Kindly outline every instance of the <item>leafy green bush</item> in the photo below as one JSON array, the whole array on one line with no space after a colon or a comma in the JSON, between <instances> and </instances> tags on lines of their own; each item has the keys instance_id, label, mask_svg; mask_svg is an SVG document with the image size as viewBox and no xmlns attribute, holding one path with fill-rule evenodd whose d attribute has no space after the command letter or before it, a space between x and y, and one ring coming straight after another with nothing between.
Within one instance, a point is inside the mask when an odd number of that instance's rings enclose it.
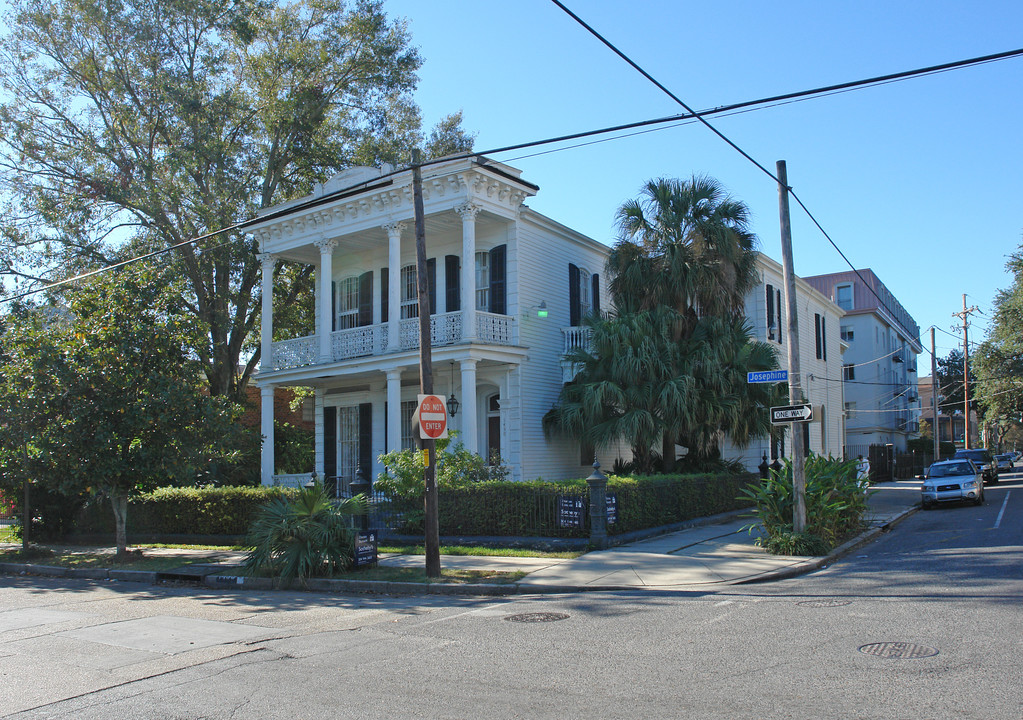
<instances>
[{"instance_id":1,"label":"leafy green bush","mask_svg":"<svg viewBox=\"0 0 1023 720\"><path fill-rule=\"evenodd\" d=\"M438 490L447 490L482 482L506 480L509 470L497 456L497 464L490 464L480 456L467 450L459 442L448 452L451 440L437 440L436 477ZM386 468L376 479L375 488L391 498L400 499L421 499L425 493L424 474L421 451L407 449L383 454L378 459Z\"/></svg>"},{"instance_id":2,"label":"leafy green bush","mask_svg":"<svg viewBox=\"0 0 1023 720\"><path fill-rule=\"evenodd\" d=\"M823 554L861 529L867 508L867 495L856 477L856 461L812 455L805 462L806 485L805 500L807 525L804 533L794 534L792 525L794 498L791 461L785 459L780 471L772 470L768 478L749 484L740 495L755 505L754 512L764 526L767 536L756 541L767 550L784 554Z\"/></svg>"},{"instance_id":3,"label":"leafy green bush","mask_svg":"<svg viewBox=\"0 0 1023 720\"><path fill-rule=\"evenodd\" d=\"M194 488L165 487L129 500L128 533L134 535L144 534L149 537L165 535L219 535L242 536L247 533L259 509L272 500L294 494L294 490L272 487L227 487ZM94 498L85 507L75 523L75 531L81 534L111 533L114 529L108 502L102 498Z\"/></svg>"},{"instance_id":4,"label":"leafy green bush","mask_svg":"<svg viewBox=\"0 0 1023 720\"><path fill-rule=\"evenodd\" d=\"M362 494L335 504L327 494L322 484L317 483L312 487L301 488L294 497L278 497L267 504L258 512L248 535L248 542L254 546L245 563L246 572L251 575L266 574L281 578L282 583L287 584L295 580L303 581L311 577L331 577L348 569L352 562L356 532L351 516L365 514L367 503Z\"/></svg>"},{"instance_id":5,"label":"leafy green bush","mask_svg":"<svg viewBox=\"0 0 1023 720\"><path fill-rule=\"evenodd\" d=\"M534 481L489 481L468 483L440 491L438 500L441 535L584 538L590 534L587 527L561 527L558 522L558 499L565 496L581 497L588 506L590 490L582 478L560 482ZM726 475L694 475L610 477L607 490L616 496L617 521L608 527L608 532L613 535L676 523L749 506L749 501L739 497L740 491L750 480L749 474L740 476ZM417 498L403 505L393 500L391 510L404 524L395 528L402 534L418 534L422 532L422 499Z\"/></svg>"}]
</instances>

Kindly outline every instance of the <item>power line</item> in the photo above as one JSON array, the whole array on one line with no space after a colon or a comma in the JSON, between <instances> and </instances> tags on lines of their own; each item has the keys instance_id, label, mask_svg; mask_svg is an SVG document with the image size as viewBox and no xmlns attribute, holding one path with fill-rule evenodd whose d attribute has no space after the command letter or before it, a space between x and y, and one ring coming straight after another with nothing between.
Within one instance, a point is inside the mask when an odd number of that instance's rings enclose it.
<instances>
[{"instance_id":1,"label":"power line","mask_svg":"<svg viewBox=\"0 0 1023 720\"><path fill-rule=\"evenodd\" d=\"M568 8L559 0L551 1L598 40L675 102L691 114L708 129L778 184L782 184L778 177L771 172L705 119L702 114L696 112L688 105L596 30ZM884 307L884 301L860 273L790 186L785 184L786 190L847 264Z\"/></svg>"},{"instance_id":2,"label":"power line","mask_svg":"<svg viewBox=\"0 0 1023 720\"><path fill-rule=\"evenodd\" d=\"M640 132L651 132L699 122L704 124L777 182L777 178L709 124L703 117L717 115L728 116L805 100L818 96L842 93L872 85L896 82L912 78L1023 56L1023 48L931 66L720 106L697 112L676 97L559 2L552 0L560 7L683 107L688 113L639 121L494 148L489 150L467 152L421 162L420 168L456 160L473 158L482 165L486 156L652 126L663 125ZM28 291L0 299L0 303L16 300L81 280L221 235L242 230L252 225L332 202L371 187L394 176L407 172L411 168L401 168L353 184L311 200L277 211L245 220L153 252L131 258ZM835 244L790 187L788 191L877 299L882 300ZM620 139L642 133L631 133L550 150L546 153L558 152L597 143ZM223 244L204 249L211 252L230 243ZM512 159L531 157L545 153L535 153Z\"/></svg>"}]
</instances>

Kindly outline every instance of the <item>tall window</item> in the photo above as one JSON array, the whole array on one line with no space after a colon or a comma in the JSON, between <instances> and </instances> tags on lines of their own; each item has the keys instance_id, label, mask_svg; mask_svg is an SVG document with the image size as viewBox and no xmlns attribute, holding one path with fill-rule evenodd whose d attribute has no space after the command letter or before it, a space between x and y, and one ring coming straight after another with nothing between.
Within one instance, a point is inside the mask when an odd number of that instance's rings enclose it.
<instances>
[{"instance_id":1,"label":"tall window","mask_svg":"<svg viewBox=\"0 0 1023 720\"><path fill-rule=\"evenodd\" d=\"M490 252L477 252L475 256L476 300L476 310L483 311L489 311L490 307Z\"/></svg>"},{"instance_id":2,"label":"tall window","mask_svg":"<svg viewBox=\"0 0 1023 720\"><path fill-rule=\"evenodd\" d=\"M413 437L412 424L412 419L418 404L414 399L413 401L403 401L401 404L401 448L406 450L415 448L415 442Z\"/></svg>"},{"instance_id":3,"label":"tall window","mask_svg":"<svg viewBox=\"0 0 1023 720\"><path fill-rule=\"evenodd\" d=\"M405 319L419 317L417 270L415 265L408 265L401 268L400 278L401 290L401 309L400 318Z\"/></svg>"},{"instance_id":4,"label":"tall window","mask_svg":"<svg viewBox=\"0 0 1023 720\"><path fill-rule=\"evenodd\" d=\"M337 285L337 321L336 328L339 330L358 327L359 297L359 277L353 276L340 281Z\"/></svg>"},{"instance_id":5,"label":"tall window","mask_svg":"<svg viewBox=\"0 0 1023 720\"><path fill-rule=\"evenodd\" d=\"M591 275L585 268L580 268L579 275L579 307L581 317L586 317L591 313L593 305L592 298L592 282Z\"/></svg>"},{"instance_id":6,"label":"tall window","mask_svg":"<svg viewBox=\"0 0 1023 720\"><path fill-rule=\"evenodd\" d=\"M851 364L843 365L843 379L848 381L849 380L855 380L855 366Z\"/></svg>"},{"instance_id":7,"label":"tall window","mask_svg":"<svg viewBox=\"0 0 1023 720\"><path fill-rule=\"evenodd\" d=\"M847 419L854 419L856 412L856 402L847 401L844 404Z\"/></svg>"},{"instance_id":8,"label":"tall window","mask_svg":"<svg viewBox=\"0 0 1023 720\"><path fill-rule=\"evenodd\" d=\"M359 406L338 407L338 416L339 434L337 460L337 475L341 481L339 485L346 488L356 477L359 460Z\"/></svg>"},{"instance_id":9,"label":"tall window","mask_svg":"<svg viewBox=\"0 0 1023 720\"><path fill-rule=\"evenodd\" d=\"M835 286L835 301L838 306L845 310L853 310L853 284L844 284Z\"/></svg>"}]
</instances>

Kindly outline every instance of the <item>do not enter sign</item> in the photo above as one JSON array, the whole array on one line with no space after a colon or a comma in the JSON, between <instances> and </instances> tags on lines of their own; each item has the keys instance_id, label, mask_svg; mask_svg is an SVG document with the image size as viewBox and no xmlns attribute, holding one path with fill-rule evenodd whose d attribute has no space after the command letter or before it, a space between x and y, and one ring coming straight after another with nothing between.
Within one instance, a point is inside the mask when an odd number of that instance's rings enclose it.
<instances>
[{"instance_id":1,"label":"do not enter sign","mask_svg":"<svg viewBox=\"0 0 1023 720\"><path fill-rule=\"evenodd\" d=\"M420 432L420 438L425 439L440 439L448 437L447 424L447 415L444 396L435 395L418 395L419 404L416 414Z\"/></svg>"}]
</instances>

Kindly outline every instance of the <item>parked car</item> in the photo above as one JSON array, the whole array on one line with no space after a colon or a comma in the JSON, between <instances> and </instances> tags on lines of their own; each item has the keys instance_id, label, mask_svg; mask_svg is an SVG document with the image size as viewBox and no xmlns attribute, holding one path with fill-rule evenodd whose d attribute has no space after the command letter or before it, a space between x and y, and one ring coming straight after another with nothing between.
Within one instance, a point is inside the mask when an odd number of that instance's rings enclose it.
<instances>
[{"instance_id":1,"label":"parked car","mask_svg":"<svg viewBox=\"0 0 1023 720\"><path fill-rule=\"evenodd\" d=\"M954 460L965 459L973 461L978 467L982 471L983 481L988 484L998 484L999 480L999 476L998 467L993 455L990 450L980 448L978 449L960 449L956 451L952 459Z\"/></svg>"},{"instance_id":2,"label":"parked car","mask_svg":"<svg viewBox=\"0 0 1023 720\"><path fill-rule=\"evenodd\" d=\"M1014 469L1014 459L1012 453L1003 453L995 456L996 463L999 471L1008 471Z\"/></svg>"},{"instance_id":3,"label":"parked car","mask_svg":"<svg viewBox=\"0 0 1023 720\"><path fill-rule=\"evenodd\" d=\"M981 471L970 459L964 459L943 461L932 464L922 478L921 495L921 505L926 510L939 503L961 501L969 501L976 505L982 504L984 500L984 485Z\"/></svg>"}]
</instances>

